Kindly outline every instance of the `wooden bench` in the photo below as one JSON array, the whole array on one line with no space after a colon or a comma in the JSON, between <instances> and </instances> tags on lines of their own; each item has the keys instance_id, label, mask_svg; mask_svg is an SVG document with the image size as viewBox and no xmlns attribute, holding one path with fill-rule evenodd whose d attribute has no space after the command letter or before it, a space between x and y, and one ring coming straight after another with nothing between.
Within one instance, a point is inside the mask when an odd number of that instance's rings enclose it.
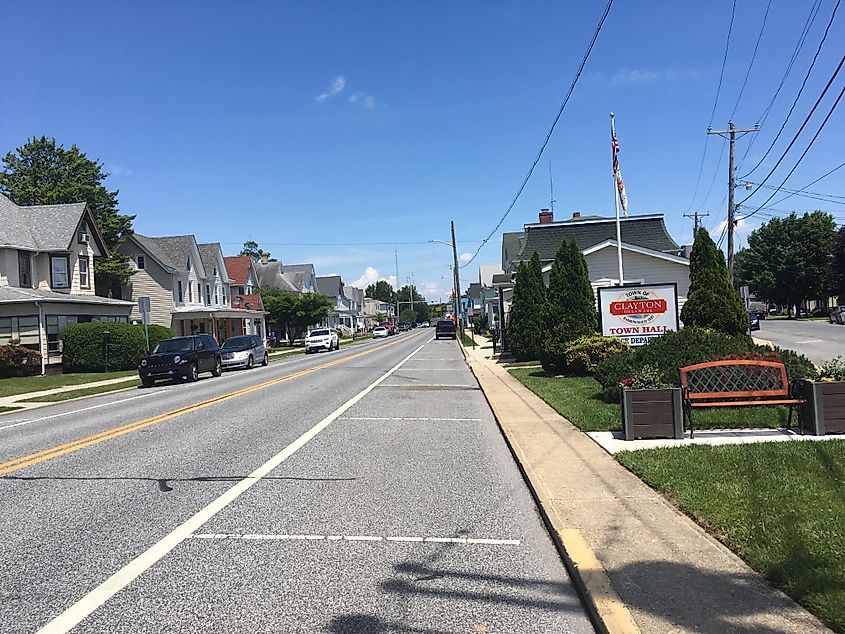
<instances>
[{"instance_id":1,"label":"wooden bench","mask_svg":"<svg viewBox=\"0 0 845 634\"><path fill-rule=\"evenodd\" d=\"M680 369L680 376L685 413L689 424L690 436L694 435L692 412L693 408L714 407L778 406L789 406L788 430L791 426L793 409L804 403L804 399L794 398L785 365L779 362L752 360L721 360L688 366Z\"/></svg>"}]
</instances>

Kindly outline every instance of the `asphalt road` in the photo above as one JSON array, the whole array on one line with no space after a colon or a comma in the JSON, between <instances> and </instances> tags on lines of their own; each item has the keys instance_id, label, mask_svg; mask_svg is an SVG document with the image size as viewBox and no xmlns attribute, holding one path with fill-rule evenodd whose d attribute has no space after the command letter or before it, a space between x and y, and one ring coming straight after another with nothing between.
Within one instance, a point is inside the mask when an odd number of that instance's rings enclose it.
<instances>
[{"instance_id":1,"label":"asphalt road","mask_svg":"<svg viewBox=\"0 0 845 634\"><path fill-rule=\"evenodd\" d=\"M593 631L488 407L454 341L431 341L432 329L327 353L294 359L198 382L113 394L0 417L0 632L318 632L341 633L586 632Z\"/></svg>"},{"instance_id":2,"label":"asphalt road","mask_svg":"<svg viewBox=\"0 0 845 634\"><path fill-rule=\"evenodd\" d=\"M756 337L768 340L779 347L793 349L808 357L813 362L819 364L838 356L845 356L845 326L821 321L795 320L777 320L768 319L760 321L761 329L751 334Z\"/></svg>"}]
</instances>

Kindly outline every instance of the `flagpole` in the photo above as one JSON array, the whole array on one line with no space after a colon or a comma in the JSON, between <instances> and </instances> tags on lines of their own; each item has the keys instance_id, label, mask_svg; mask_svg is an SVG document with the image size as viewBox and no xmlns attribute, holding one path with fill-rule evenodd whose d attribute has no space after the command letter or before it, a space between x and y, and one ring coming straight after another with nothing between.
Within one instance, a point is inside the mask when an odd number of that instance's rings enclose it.
<instances>
[{"instance_id":1,"label":"flagpole","mask_svg":"<svg viewBox=\"0 0 845 634\"><path fill-rule=\"evenodd\" d=\"M616 218L616 231L617 253L619 281L620 286L624 284L622 250L619 193L615 170L612 175ZM615 131L614 113L610 112L612 142L616 138Z\"/></svg>"}]
</instances>

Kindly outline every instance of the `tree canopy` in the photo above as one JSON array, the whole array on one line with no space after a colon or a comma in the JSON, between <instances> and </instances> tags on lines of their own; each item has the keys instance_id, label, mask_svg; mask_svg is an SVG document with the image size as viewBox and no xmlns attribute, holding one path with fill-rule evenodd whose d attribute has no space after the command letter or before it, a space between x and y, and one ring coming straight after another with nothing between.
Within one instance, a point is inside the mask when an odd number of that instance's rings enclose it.
<instances>
[{"instance_id":1,"label":"tree canopy","mask_svg":"<svg viewBox=\"0 0 845 634\"><path fill-rule=\"evenodd\" d=\"M121 285L126 284L133 272L128 263L128 258L114 250L132 231L132 222L135 216L119 213L118 190L111 191L103 184L109 174L103 170L103 163L90 159L74 144L68 150L51 138L44 136L28 139L26 143L3 157L3 169L0 173L0 192L20 206L86 202L92 211L99 231L110 253L109 258L98 258L95 262L95 278L98 294L119 294Z\"/></svg>"},{"instance_id":2,"label":"tree canopy","mask_svg":"<svg viewBox=\"0 0 845 634\"><path fill-rule=\"evenodd\" d=\"M396 300L396 295L391 285L385 280L378 280L376 283L368 285L365 290L365 296L371 298L390 304L395 304Z\"/></svg>"},{"instance_id":3,"label":"tree canopy","mask_svg":"<svg viewBox=\"0 0 845 634\"><path fill-rule=\"evenodd\" d=\"M333 305L330 299L318 293L307 293L301 296L274 288L268 288L261 291L262 298L267 315L268 322L274 326L280 334L286 334L290 343L302 336L308 327L319 323L328 315Z\"/></svg>"},{"instance_id":4,"label":"tree canopy","mask_svg":"<svg viewBox=\"0 0 845 634\"><path fill-rule=\"evenodd\" d=\"M542 275L542 266L538 255L535 251L529 263L521 262L517 270L507 335L510 349L518 359L539 359L542 353L544 333L543 314L546 291Z\"/></svg>"},{"instance_id":5,"label":"tree canopy","mask_svg":"<svg viewBox=\"0 0 845 634\"><path fill-rule=\"evenodd\" d=\"M266 255L269 261L279 261L275 258L270 258L270 251L265 251L259 247L258 243L249 239L243 245L243 247L239 254L241 256L249 256L252 260L257 261Z\"/></svg>"}]
</instances>

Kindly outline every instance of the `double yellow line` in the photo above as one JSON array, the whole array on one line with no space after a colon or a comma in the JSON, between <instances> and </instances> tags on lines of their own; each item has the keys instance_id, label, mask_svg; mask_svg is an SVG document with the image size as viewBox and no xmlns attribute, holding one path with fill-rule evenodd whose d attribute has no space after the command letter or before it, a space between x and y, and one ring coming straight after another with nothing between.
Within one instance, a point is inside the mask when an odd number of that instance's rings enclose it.
<instances>
[{"instance_id":1,"label":"double yellow line","mask_svg":"<svg viewBox=\"0 0 845 634\"><path fill-rule=\"evenodd\" d=\"M148 418L111 429L12 460L0 464L0 476L73 452L177 417L192 412L275 385L325 369L398 344L403 341L397 341L360 352L255 385Z\"/></svg>"}]
</instances>

